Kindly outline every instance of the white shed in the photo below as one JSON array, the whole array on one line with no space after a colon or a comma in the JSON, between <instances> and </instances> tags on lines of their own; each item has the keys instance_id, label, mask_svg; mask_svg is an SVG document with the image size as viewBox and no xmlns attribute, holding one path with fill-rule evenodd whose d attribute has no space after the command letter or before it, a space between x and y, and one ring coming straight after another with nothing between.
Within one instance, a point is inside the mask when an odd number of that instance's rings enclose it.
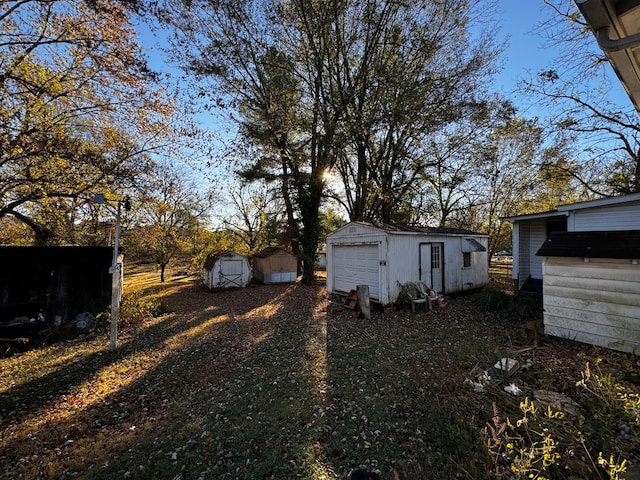
<instances>
[{"instance_id":1,"label":"white shed","mask_svg":"<svg viewBox=\"0 0 640 480\"><path fill-rule=\"evenodd\" d=\"M251 276L251 269L247 258L235 252L222 252L224 253L210 254L206 260L203 269L203 283L210 289L216 289L236 287L244 287L249 283Z\"/></svg>"},{"instance_id":2,"label":"white shed","mask_svg":"<svg viewBox=\"0 0 640 480\"><path fill-rule=\"evenodd\" d=\"M536 254L542 258L543 274L544 329L547 334L626 352L640 353L640 230L630 231L616 231L568 232L551 234Z\"/></svg>"},{"instance_id":3,"label":"white shed","mask_svg":"<svg viewBox=\"0 0 640 480\"><path fill-rule=\"evenodd\" d=\"M483 287L488 283L488 258L487 254L488 236L462 229L398 226L360 222L351 222L327 235L327 273L326 288L331 293L347 294L359 285L368 285L371 299L385 305L395 303L400 292L400 285L409 281L422 281L432 289L445 294Z\"/></svg>"}]
</instances>

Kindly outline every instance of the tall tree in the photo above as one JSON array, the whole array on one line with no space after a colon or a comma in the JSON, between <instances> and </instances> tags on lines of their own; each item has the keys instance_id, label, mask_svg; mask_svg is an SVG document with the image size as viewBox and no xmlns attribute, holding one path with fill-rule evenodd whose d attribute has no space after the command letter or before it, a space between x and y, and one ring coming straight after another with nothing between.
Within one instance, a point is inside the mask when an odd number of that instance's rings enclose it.
<instances>
[{"instance_id":1,"label":"tall tree","mask_svg":"<svg viewBox=\"0 0 640 480\"><path fill-rule=\"evenodd\" d=\"M260 56L255 68L258 76L260 88L256 90L252 96L244 98L241 104L241 134L262 148L254 152L255 158L254 162L244 166L239 173L246 181L255 181L278 182L280 186L280 195L284 203L287 218L286 227L289 245L294 253L298 256L299 227L295 195L294 172L298 170L295 164L301 158L300 131L301 116L299 106L301 99L299 80L295 77L292 63L285 53L270 47L264 55Z\"/></svg>"},{"instance_id":2,"label":"tall tree","mask_svg":"<svg viewBox=\"0 0 640 480\"><path fill-rule=\"evenodd\" d=\"M216 94L242 114L248 132L270 151L283 186L292 188L294 203L289 210L298 214L303 280L311 282L320 232L320 211L325 191L324 176L340 162L337 171L344 174L353 218L386 216L405 194L424 165L418 151L420 132L464 114L474 102L473 94L496 51L485 37L482 51L468 43L469 2L465 0L423 0L409 4L395 1L340 1L296 0L192 1L168 0L161 17L180 29L176 52L193 71L214 81Z\"/></svg>"},{"instance_id":3,"label":"tall tree","mask_svg":"<svg viewBox=\"0 0 640 480\"><path fill-rule=\"evenodd\" d=\"M474 21L475 10L469 1L420 1L409 4L370 1L366 2L351 2L335 28L335 59L330 70L337 100L346 106L341 128L343 147L339 151L338 171L343 178L351 218L391 221L399 205L406 203L419 178L432 163L425 142L432 134L448 125L472 115L481 105L485 81L492 72L500 48L490 36L482 34L472 42L469 30Z\"/></svg>"},{"instance_id":4,"label":"tall tree","mask_svg":"<svg viewBox=\"0 0 640 480\"><path fill-rule=\"evenodd\" d=\"M34 213L49 205L67 205L92 193L132 179L144 170L146 159L143 153L150 149L164 123L164 117L169 105L160 92L150 88L153 77L145 66L125 4L116 0L69 1L53 0L3 1L0 5L1 28L0 33L0 218L10 215L28 225L41 242L51 238L51 224L41 224Z\"/></svg>"}]
</instances>

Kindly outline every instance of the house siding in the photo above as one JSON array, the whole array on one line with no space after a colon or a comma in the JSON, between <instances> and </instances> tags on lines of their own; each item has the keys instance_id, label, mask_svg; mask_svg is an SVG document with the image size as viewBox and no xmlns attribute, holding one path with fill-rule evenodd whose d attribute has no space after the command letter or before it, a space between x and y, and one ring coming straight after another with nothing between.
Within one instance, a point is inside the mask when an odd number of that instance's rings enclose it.
<instances>
[{"instance_id":1,"label":"house siding","mask_svg":"<svg viewBox=\"0 0 640 480\"><path fill-rule=\"evenodd\" d=\"M546 231L546 221L540 221L532 223L530 231L530 240L529 251L533 253L530 257L530 273L533 278L542 279L543 272L542 259L543 258L535 256L535 252L540 248L546 239L547 232Z\"/></svg>"},{"instance_id":2,"label":"house siding","mask_svg":"<svg viewBox=\"0 0 640 480\"><path fill-rule=\"evenodd\" d=\"M513 269L513 274L517 276L518 286L518 290L523 286L531 271L530 267L530 263L532 256L530 250L530 223L519 223L518 226L519 230L518 247L517 249L518 255L514 257L514 261L518 261L517 268Z\"/></svg>"},{"instance_id":3,"label":"house siding","mask_svg":"<svg viewBox=\"0 0 640 480\"><path fill-rule=\"evenodd\" d=\"M542 279L543 272L542 265L542 258L535 256L535 252L539 249L546 239L546 221L540 220L519 224L519 245L517 258L513 260L518 262L518 269L513 271L514 278L518 278L518 288L522 287L529 276L535 279Z\"/></svg>"},{"instance_id":4,"label":"house siding","mask_svg":"<svg viewBox=\"0 0 640 480\"><path fill-rule=\"evenodd\" d=\"M544 321L546 334L570 339L617 350L636 353L640 352L640 266L637 261L616 259L593 259L587 262L580 258L554 257L544 257L544 294L543 301L545 314Z\"/></svg>"},{"instance_id":5,"label":"house siding","mask_svg":"<svg viewBox=\"0 0 640 480\"><path fill-rule=\"evenodd\" d=\"M640 201L627 204L606 206L602 207L573 211L570 220L569 231L601 231L640 230Z\"/></svg>"}]
</instances>

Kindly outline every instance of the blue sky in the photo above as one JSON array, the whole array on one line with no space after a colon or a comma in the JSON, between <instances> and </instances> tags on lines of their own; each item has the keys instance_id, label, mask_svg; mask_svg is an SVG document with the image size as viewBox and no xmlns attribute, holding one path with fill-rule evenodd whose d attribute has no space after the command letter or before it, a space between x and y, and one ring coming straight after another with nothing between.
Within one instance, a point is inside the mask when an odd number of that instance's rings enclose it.
<instances>
[{"instance_id":1,"label":"blue sky","mask_svg":"<svg viewBox=\"0 0 640 480\"><path fill-rule=\"evenodd\" d=\"M502 26L496 34L499 40L508 36L509 42L503 57L504 70L495 79L494 89L512 98L518 107L525 108L526 99L514 92L519 81L530 77L544 68L550 67L552 61L560 56L561 52L557 49L545 44L545 40L537 31L541 23L554 14L551 8L545 4L543 0L497 0L496 19ZM152 68L163 73L180 74L165 63L163 54L158 54L157 49L153 48L150 52ZM623 103L630 103L622 87L615 81L611 94ZM143 25L141 39L148 49L156 42ZM594 37L593 44L597 49ZM540 113L529 111L529 114ZM616 78L611 71L612 78Z\"/></svg>"},{"instance_id":2,"label":"blue sky","mask_svg":"<svg viewBox=\"0 0 640 480\"><path fill-rule=\"evenodd\" d=\"M498 19L502 26L498 33L500 37L510 36L509 44L505 53L505 63L503 72L497 79L496 87L503 91L509 92L516 86L518 81L545 67L553 60L557 53L543 46L543 40L536 30L539 25L548 17L549 7L545 7L543 0L499 0L499 14Z\"/></svg>"},{"instance_id":3,"label":"blue sky","mask_svg":"<svg viewBox=\"0 0 640 480\"><path fill-rule=\"evenodd\" d=\"M519 103L517 94L513 94L520 80L527 79L543 69L552 67L552 62L561 57L562 53L558 47L550 46L545 38L538 32L540 24L555 14L551 8L545 4L543 0L497 0L498 6L498 15L497 19L503 26L498 33L499 37L510 36L509 43L504 55L504 70L496 79L495 89L513 98L517 105ZM631 106L631 102L611 67L607 67L608 75L613 81L609 92L611 99L624 106ZM598 51L596 40L594 36L592 46L594 50ZM529 114L540 114L545 112L528 111Z\"/></svg>"}]
</instances>

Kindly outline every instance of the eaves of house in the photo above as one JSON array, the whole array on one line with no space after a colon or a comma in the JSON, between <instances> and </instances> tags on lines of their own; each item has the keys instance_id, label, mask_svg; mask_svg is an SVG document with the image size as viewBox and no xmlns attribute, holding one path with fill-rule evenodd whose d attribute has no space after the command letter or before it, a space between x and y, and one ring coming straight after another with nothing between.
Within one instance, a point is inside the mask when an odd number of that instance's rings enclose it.
<instances>
[{"instance_id":1,"label":"eaves of house","mask_svg":"<svg viewBox=\"0 0 640 480\"><path fill-rule=\"evenodd\" d=\"M636 0L576 0L576 3L584 18L596 37L599 46L604 52L638 112L640 112L640 1Z\"/></svg>"},{"instance_id":2,"label":"eaves of house","mask_svg":"<svg viewBox=\"0 0 640 480\"><path fill-rule=\"evenodd\" d=\"M614 197L609 197L593 200L575 203L559 205L556 209L548 211L530 214L526 214L508 217L501 217L502 220L511 222L542 219L547 219L557 217L569 216L571 212L587 209L594 208L617 205L634 202L640 202L640 192L627 195Z\"/></svg>"}]
</instances>

